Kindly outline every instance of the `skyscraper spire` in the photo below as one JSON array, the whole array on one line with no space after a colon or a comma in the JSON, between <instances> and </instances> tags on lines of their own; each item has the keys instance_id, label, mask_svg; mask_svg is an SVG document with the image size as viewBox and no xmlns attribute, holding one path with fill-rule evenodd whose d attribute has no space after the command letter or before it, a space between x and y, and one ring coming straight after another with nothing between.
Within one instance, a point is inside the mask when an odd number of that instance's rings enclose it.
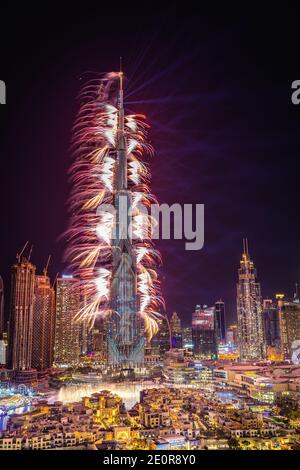
<instances>
[{"instance_id":1,"label":"skyscraper spire","mask_svg":"<svg viewBox=\"0 0 300 470\"><path fill-rule=\"evenodd\" d=\"M248 259L249 257L248 241L248 239L247 238L243 238L243 252L247 257Z\"/></svg>"},{"instance_id":2,"label":"skyscraper spire","mask_svg":"<svg viewBox=\"0 0 300 470\"><path fill-rule=\"evenodd\" d=\"M120 56L120 61L119 80L119 93L118 100L119 120L119 129L125 130L124 129L124 112L123 93L123 77L124 77L122 69L122 59Z\"/></svg>"},{"instance_id":3,"label":"skyscraper spire","mask_svg":"<svg viewBox=\"0 0 300 470\"><path fill-rule=\"evenodd\" d=\"M119 81L118 108L118 120L117 143L117 159L118 163L117 170L117 176L116 181L117 185L117 189L121 190L123 189L127 189L127 160L125 140L124 129L124 115L123 92L123 72L121 69L121 64L120 62Z\"/></svg>"}]
</instances>

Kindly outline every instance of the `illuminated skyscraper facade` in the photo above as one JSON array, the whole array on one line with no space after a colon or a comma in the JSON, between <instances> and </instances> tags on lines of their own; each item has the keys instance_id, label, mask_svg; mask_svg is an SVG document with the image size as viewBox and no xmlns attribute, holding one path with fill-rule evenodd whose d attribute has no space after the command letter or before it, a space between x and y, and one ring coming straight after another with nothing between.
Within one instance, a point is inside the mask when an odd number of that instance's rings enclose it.
<instances>
[{"instance_id":1,"label":"illuminated skyscraper facade","mask_svg":"<svg viewBox=\"0 0 300 470\"><path fill-rule=\"evenodd\" d=\"M95 324L91 329L91 327L87 319L85 319L80 322L79 329L80 354L84 355L93 351L94 341L94 328ZM81 298L81 308L85 307L87 303L86 295L82 295Z\"/></svg>"},{"instance_id":2,"label":"illuminated skyscraper facade","mask_svg":"<svg viewBox=\"0 0 300 470\"><path fill-rule=\"evenodd\" d=\"M128 233L128 229L130 225L129 209L132 205L132 195L128 187L127 150L125 137L122 80L121 75L118 105L118 121L117 136L115 190L114 204L116 211L116 233L112 243L112 259L111 306L112 313L110 317L109 328L107 336L108 344L108 364L114 366L135 367L144 364L144 345L145 341L143 327L143 322L139 314L139 301L137 293L137 273L136 258L131 240Z\"/></svg>"},{"instance_id":3,"label":"illuminated skyscraper facade","mask_svg":"<svg viewBox=\"0 0 300 470\"><path fill-rule=\"evenodd\" d=\"M101 362L103 363L107 362L107 324L106 319L100 319L95 323L95 327L93 331L93 350L97 359Z\"/></svg>"},{"instance_id":4,"label":"illuminated skyscraper facade","mask_svg":"<svg viewBox=\"0 0 300 470\"><path fill-rule=\"evenodd\" d=\"M215 303L215 318L216 322L217 338L218 342L224 344L226 341L226 326L225 307L225 303L221 300L220 300Z\"/></svg>"},{"instance_id":5,"label":"illuminated skyscraper facade","mask_svg":"<svg viewBox=\"0 0 300 470\"><path fill-rule=\"evenodd\" d=\"M266 354L262 310L262 302L260 285L257 281L256 271L253 263L250 259L247 240L245 239L243 243L243 252L238 273L239 280L237 286L237 306L238 328L238 338L240 358L243 361L259 360L265 358Z\"/></svg>"},{"instance_id":6,"label":"illuminated skyscraper facade","mask_svg":"<svg viewBox=\"0 0 300 470\"><path fill-rule=\"evenodd\" d=\"M183 339L183 348L191 349L193 348L192 335L192 328L190 327L186 327L184 328L183 329L183 335L182 333Z\"/></svg>"},{"instance_id":7,"label":"illuminated skyscraper facade","mask_svg":"<svg viewBox=\"0 0 300 470\"><path fill-rule=\"evenodd\" d=\"M210 307L204 306L197 305L195 311L192 316L192 334L193 350L195 358L206 359L211 359L217 358L217 335L216 330L215 311L214 307Z\"/></svg>"},{"instance_id":8,"label":"illuminated skyscraper facade","mask_svg":"<svg viewBox=\"0 0 300 470\"><path fill-rule=\"evenodd\" d=\"M177 313L173 311L170 321L171 339L173 348L182 348L182 334L181 321Z\"/></svg>"},{"instance_id":9,"label":"illuminated skyscraper facade","mask_svg":"<svg viewBox=\"0 0 300 470\"><path fill-rule=\"evenodd\" d=\"M32 353L33 315L34 294L35 272L36 267L26 259L24 258L12 267L11 300L9 326L9 366L15 370L26 370L31 368Z\"/></svg>"},{"instance_id":10,"label":"illuminated skyscraper facade","mask_svg":"<svg viewBox=\"0 0 300 470\"><path fill-rule=\"evenodd\" d=\"M55 334L55 342L54 361L57 366L68 366L78 363L80 354L79 332L80 324L73 318L77 315L80 308L80 292L78 280L70 276L64 276L57 279L56 288L56 311Z\"/></svg>"},{"instance_id":11,"label":"illuminated skyscraper facade","mask_svg":"<svg viewBox=\"0 0 300 470\"><path fill-rule=\"evenodd\" d=\"M277 297L278 303L279 318L280 332L280 340L281 350L285 358L291 359L293 355L294 347L299 349L300 343L300 303L298 299L296 299L293 301L285 301L283 295Z\"/></svg>"},{"instance_id":12,"label":"illuminated skyscraper facade","mask_svg":"<svg viewBox=\"0 0 300 470\"><path fill-rule=\"evenodd\" d=\"M33 334L32 357L32 367L40 370L44 370L52 367L54 356L55 314L55 295L54 290L50 283L50 278L46 275L40 275L35 277L34 303L33 314Z\"/></svg>"},{"instance_id":13,"label":"illuminated skyscraper facade","mask_svg":"<svg viewBox=\"0 0 300 470\"><path fill-rule=\"evenodd\" d=\"M270 299L263 299L263 315L265 338L267 347L276 347L276 348L280 347L280 332L279 311L278 306Z\"/></svg>"},{"instance_id":14,"label":"illuminated skyscraper facade","mask_svg":"<svg viewBox=\"0 0 300 470\"><path fill-rule=\"evenodd\" d=\"M237 345L238 343L238 328L236 324L233 324L229 326L226 331L226 342L232 345Z\"/></svg>"},{"instance_id":15,"label":"illuminated skyscraper facade","mask_svg":"<svg viewBox=\"0 0 300 470\"><path fill-rule=\"evenodd\" d=\"M168 319L166 316L162 316L158 321L158 325L159 329L157 334L151 339L151 345L155 348L159 348L160 355L163 356L167 350L168 351L171 347L171 337L170 324Z\"/></svg>"},{"instance_id":16,"label":"illuminated skyscraper facade","mask_svg":"<svg viewBox=\"0 0 300 470\"><path fill-rule=\"evenodd\" d=\"M178 312L173 312L173 313L170 320L170 326L172 334L174 333L179 334L177 333L181 333L181 321L177 313Z\"/></svg>"}]
</instances>

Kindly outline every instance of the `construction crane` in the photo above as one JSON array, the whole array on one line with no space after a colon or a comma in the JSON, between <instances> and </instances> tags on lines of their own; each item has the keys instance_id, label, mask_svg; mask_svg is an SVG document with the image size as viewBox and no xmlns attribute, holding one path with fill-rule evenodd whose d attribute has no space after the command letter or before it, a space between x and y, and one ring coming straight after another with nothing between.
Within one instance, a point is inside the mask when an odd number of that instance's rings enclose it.
<instances>
[{"instance_id":1,"label":"construction crane","mask_svg":"<svg viewBox=\"0 0 300 470\"><path fill-rule=\"evenodd\" d=\"M43 273L46 278L47 275L48 267L51 259L51 255L49 255L47 261L46 266L44 268Z\"/></svg>"},{"instance_id":2,"label":"construction crane","mask_svg":"<svg viewBox=\"0 0 300 470\"><path fill-rule=\"evenodd\" d=\"M57 280L59 273L60 272L58 272L55 277L53 284L53 288L54 288L57 281Z\"/></svg>"},{"instance_id":3,"label":"construction crane","mask_svg":"<svg viewBox=\"0 0 300 470\"><path fill-rule=\"evenodd\" d=\"M30 249L28 257L28 261L30 261L31 256L34 245L32 244Z\"/></svg>"},{"instance_id":4,"label":"construction crane","mask_svg":"<svg viewBox=\"0 0 300 470\"><path fill-rule=\"evenodd\" d=\"M21 251L21 252L16 254L16 258L19 264L21 260L21 257L29 242L30 241L26 241L25 245L24 245L22 250Z\"/></svg>"}]
</instances>

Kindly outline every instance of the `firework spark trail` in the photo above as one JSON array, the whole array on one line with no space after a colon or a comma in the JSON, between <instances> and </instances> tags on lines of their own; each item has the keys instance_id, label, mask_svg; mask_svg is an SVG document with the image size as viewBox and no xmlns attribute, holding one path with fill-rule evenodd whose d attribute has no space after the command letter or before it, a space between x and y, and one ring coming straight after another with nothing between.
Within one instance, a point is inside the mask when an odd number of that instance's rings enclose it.
<instances>
[{"instance_id":1,"label":"firework spark trail","mask_svg":"<svg viewBox=\"0 0 300 470\"><path fill-rule=\"evenodd\" d=\"M69 205L71 215L69 228L65 234L68 247L65 256L69 263L69 268L80 281L80 286L85 299L85 304L77 314L77 320L87 320L92 327L96 317L111 314L110 295L110 286L112 275L112 236L115 220L111 213L99 210L104 204L114 204L114 182L116 170L116 154L118 122L116 83L119 78L119 73L110 73L99 79L92 79L83 87L79 95L81 105L73 128L72 151L75 158L69 172L72 188ZM135 255L137 272L137 290L139 302L139 314L144 319L146 332L150 339L158 330L157 321L164 304L155 267L161 263L160 253L154 249L151 238L152 228L155 223L146 213L152 203L157 203L155 196L150 193L149 186L150 173L144 159L146 154L153 155L153 147L146 141L148 126L143 115L124 115L124 134L126 146L128 179L128 189L131 193L132 205L132 232L134 236L131 241Z\"/></svg>"}]
</instances>

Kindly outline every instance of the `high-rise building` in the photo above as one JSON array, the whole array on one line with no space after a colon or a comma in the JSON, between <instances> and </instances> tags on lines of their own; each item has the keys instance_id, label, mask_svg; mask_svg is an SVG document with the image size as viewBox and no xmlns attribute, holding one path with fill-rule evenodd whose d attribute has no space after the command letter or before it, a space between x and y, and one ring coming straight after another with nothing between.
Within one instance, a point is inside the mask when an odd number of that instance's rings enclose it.
<instances>
[{"instance_id":1,"label":"high-rise building","mask_svg":"<svg viewBox=\"0 0 300 470\"><path fill-rule=\"evenodd\" d=\"M6 365L7 361L7 344L8 346L7 337L7 332L4 332L2 335L2 339L0 339L0 366Z\"/></svg>"},{"instance_id":2,"label":"high-rise building","mask_svg":"<svg viewBox=\"0 0 300 470\"><path fill-rule=\"evenodd\" d=\"M216 321L217 337L218 343L225 344L226 342L226 324L225 307L225 303L221 300L220 300L215 303L215 317Z\"/></svg>"},{"instance_id":3,"label":"high-rise building","mask_svg":"<svg viewBox=\"0 0 300 470\"><path fill-rule=\"evenodd\" d=\"M88 318L85 318L80 322L79 327L79 335L80 349L80 353L81 355L85 355L92 352L94 348L94 327L90 325ZM87 303L87 299L86 295L83 295L81 299L81 308L83 308Z\"/></svg>"},{"instance_id":4,"label":"high-rise building","mask_svg":"<svg viewBox=\"0 0 300 470\"><path fill-rule=\"evenodd\" d=\"M280 348L280 332L279 313L278 306L270 299L263 299L263 315L264 327L266 346L271 347Z\"/></svg>"},{"instance_id":5,"label":"high-rise building","mask_svg":"<svg viewBox=\"0 0 300 470\"><path fill-rule=\"evenodd\" d=\"M69 366L78 363L80 354L79 331L79 322L74 319L78 313L80 308L80 291L77 279L69 275L63 276L57 279L56 288L56 311L55 334L55 342L54 361L57 366Z\"/></svg>"},{"instance_id":6,"label":"high-rise building","mask_svg":"<svg viewBox=\"0 0 300 470\"><path fill-rule=\"evenodd\" d=\"M4 331L5 327L4 326L5 321L4 316L4 286L2 277L0 275L0 340L2 339L2 335Z\"/></svg>"},{"instance_id":7,"label":"high-rise building","mask_svg":"<svg viewBox=\"0 0 300 470\"><path fill-rule=\"evenodd\" d=\"M297 344L296 342L300 342L300 304L299 299L295 298L294 301L285 301L283 295L277 295L278 306L279 314L280 334L281 342L281 351L285 357L291 359L295 345L299 348L299 343Z\"/></svg>"},{"instance_id":8,"label":"high-rise building","mask_svg":"<svg viewBox=\"0 0 300 470\"><path fill-rule=\"evenodd\" d=\"M15 370L27 370L31 368L32 352L33 313L34 291L35 271L36 267L26 259L24 258L12 267L11 296L9 327L9 355L8 362L10 367Z\"/></svg>"},{"instance_id":9,"label":"high-rise building","mask_svg":"<svg viewBox=\"0 0 300 470\"><path fill-rule=\"evenodd\" d=\"M217 358L217 337L215 315L215 307L210 307L197 305L195 311L192 316L192 335L194 357L202 359Z\"/></svg>"},{"instance_id":10,"label":"high-rise building","mask_svg":"<svg viewBox=\"0 0 300 470\"><path fill-rule=\"evenodd\" d=\"M118 106L116 146L117 161L115 183L115 193L114 202L116 210L116 233L112 245L112 255L113 259L111 291L111 307L113 312L107 337L108 341L108 365L131 367L144 364L144 336L143 321L138 313L140 301L137 294L137 264L133 245L128 233L131 220L127 208L132 207L132 192L128 189L127 146L125 137L123 99L122 78L121 74Z\"/></svg>"},{"instance_id":11,"label":"high-rise building","mask_svg":"<svg viewBox=\"0 0 300 470\"><path fill-rule=\"evenodd\" d=\"M177 313L178 312L173 312L172 317L171 315L170 323L171 333L181 333L181 321Z\"/></svg>"},{"instance_id":12,"label":"high-rise building","mask_svg":"<svg viewBox=\"0 0 300 470\"><path fill-rule=\"evenodd\" d=\"M171 337L170 324L168 319L165 315L159 319L158 320L158 332L151 340L151 346L155 348L159 348L160 355L163 356L167 350L168 351L171 347Z\"/></svg>"},{"instance_id":13,"label":"high-rise building","mask_svg":"<svg viewBox=\"0 0 300 470\"><path fill-rule=\"evenodd\" d=\"M187 327L183 328L183 348L189 349L193 349L192 334L192 328L190 327Z\"/></svg>"},{"instance_id":14,"label":"high-rise building","mask_svg":"<svg viewBox=\"0 0 300 470\"><path fill-rule=\"evenodd\" d=\"M238 273L239 280L237 286L237 307L239 346L240 359L244 361L250 360L259 360L265 358L266 352L263 323L262 310L262 302L260 285L257 280L257 276L254 264L250 259L248 248L248 241L244 238L243 245L243 252Z\"/></svg>"},{"instance_id":15,"label":"high-rise building","mask_svg":"<svg viewBox=\"0 0 300 470\"><path fill-rule=\"evenodd\" d=\"M181 349L182 347L182 334L181 321L177 313L173 311L170 321L171 338L172 346L173 348L177 348Z\"/></svg>"},{"instance_id":16,"label":"high-rise building","mask_svg":"<svg viewBox=\"0 0 300 470\"><path fill-rule=\"evenodd\" d=\"M100 362L107 362L107 340L106 336L107 332L107 323L106 319L97 319L97 321L95 325L95 329L93 331L93 350L95 353L95 355Z\"/></svg>"},{"instance_id":17,"label":"high-rise building","mask_svg":"<svg viewBox=\"0 0 300 470\"><path fill-rule=\"evenodd\" d=\"M95 329L88 324L90 323L86 320L83 320L80 324L79 334L80 352L81 355L85 355L92 352L93 350Z\"/></svg>"},{"instance_id":18,"label":"high-rise building","mask_svg":"<svg viewBox=\"0 0 300 470\"><path fill-rule=\"evenodd\" d=\"M33 334L32 357L32 367L38 370L44 370L52 367L54 356L55 319L55 292L46 273L43 275L36 275L35 278L34 301L33 316Z\"/></svg>"},{"instance_id":19,"label":"high-rise building","mask_svg":"<svg viewBox=\"0 0 300 470\"><path fill-rule=\"evenodd\" d=\"M152 153L152 147L147 138L147 126L141 115L126 114L123 103L123 71L113 72L99 79L94 85L89 83L81 92L82 99L73 137L74 162L71 168L72 190L70 201L70 210L71 214L66 258L68 259L70 272L82 282L83 295L87 294L87 303L79 313L79 320L87 319L90 325L100 316L108 318L107 342L108 364L114 368L127 369L136 369L144 364L145 336L149 342L158 330L158 321L164 304L160 289L160 285L156 267L160 262L160 254L153 246L152 241L155 224L149 210L155 200L149 190L150 171L143 161L147 153Z\"/></svg>"}]
</instances>

